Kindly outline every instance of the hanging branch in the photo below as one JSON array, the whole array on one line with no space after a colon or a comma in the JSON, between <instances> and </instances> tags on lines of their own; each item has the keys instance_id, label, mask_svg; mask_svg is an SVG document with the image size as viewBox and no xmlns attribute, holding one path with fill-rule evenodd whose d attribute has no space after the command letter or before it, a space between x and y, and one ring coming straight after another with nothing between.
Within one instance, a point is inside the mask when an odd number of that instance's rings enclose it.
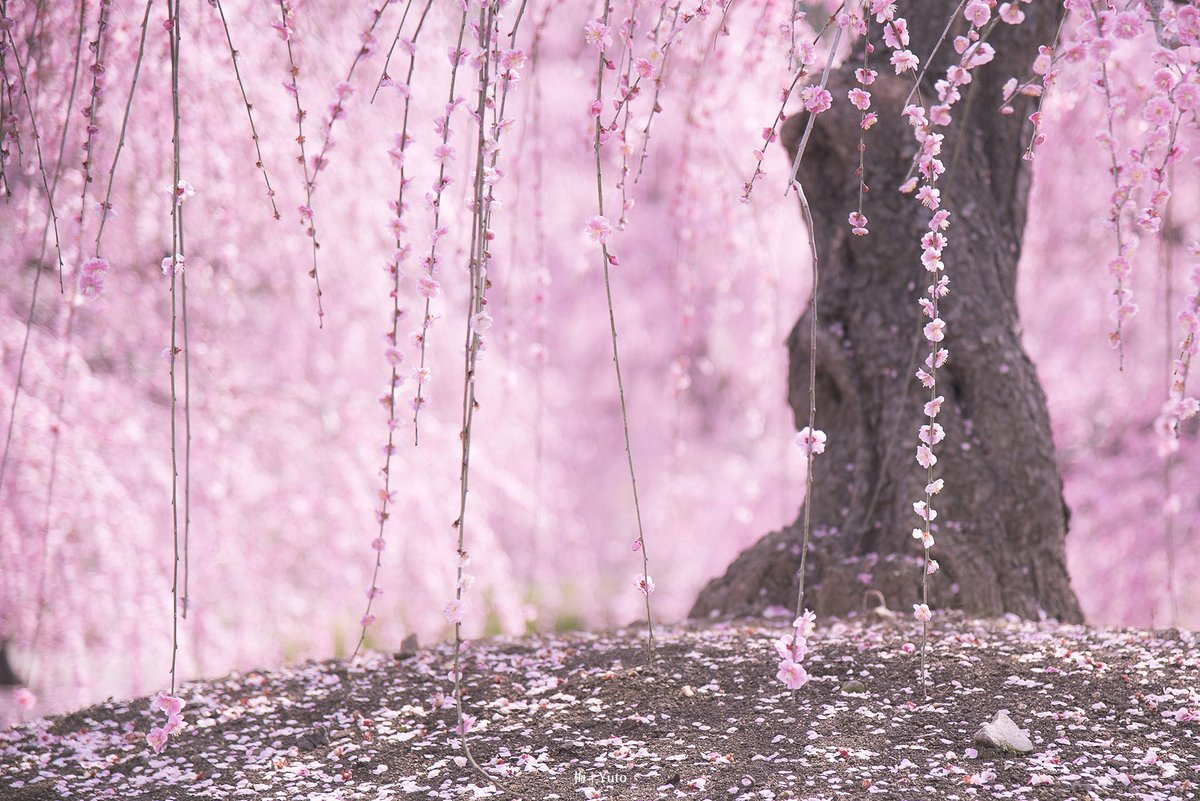
<instances>
[{"instance_id":1,"label":"hanging branch","mask_svg":"<svg viewBox=\"0 0 1200 801\"><path fill-rule=\"evenodd\" d=\"M800 82L809 75L807 65L801 64L787 87L781 91L779 108L770 126L763 129L764 142L761 148L755 149L753 154L756 161L755 170L750 179L743 184L742 202L748 202L754 186L758 179L766 174L761 165L765 157L765 149L777 138L779 126L786 118L785 112L787 104ZM845 5L844 0L829 17L813 39L813 46L821 40ZM799 165L798 159L793 165L792 177L794 176ZM822 86L827 78L827 73L831 63L822 77ZM836 52L836 42L832 50ZM803 148L797 152L802 155ZM840 37L840 25L837 33Z\"/></svg>"},{"instance_id":2,"label":"hanging branch","mask_svg":"<svg viewBox=\"0 0 1200 801\"><path fill-rule=\"evenodd\" d=\"M628 424L628 411L620 366L610 268L619 262L615 254L608 250L607 239L613 229L604 213L602 146L605 132L597 112L595 116L593 145L594 149L598 215L589 219L587 225L589 236L600 245L614 363L622 418L625 448L630 475L638 534L636 542L642 557L642 571L636 585L644 596L647 624L647 659L651 664L655 660L653 623L650 600L654 585L648 571L648 560ZM604 72L608 65L604 50L610 29L608 24L611 10L608 0L602 0L603 12L601 19L589 22L584 34L599 48L595 105L602 108Z\"/></svg>"},{"instance_id":3,"label":"hanging branch","mask_svg":"<svg viewBox=\"0 0 1200 801\"><path fill-rule=\"evenodd\" d=\"M317 255L320 246L316 236L312 198L314 187L314 180L310 173L306 151L303 125L306 113L302 107L298 83L299 69L296 64L291 39L290 17L292 13L286 0L278 0L281 13L281 23L280 30L285 42L288 56L290 84L286 87L294 99L296 109L297 135L296 139L300 152L298 159L303 169L306 203L299 209L301 225L306 226L306 232L311 240L312 267L308 274L315 281L319 328L323 328L324 311L318 270Z\"/></svg>"},{"instance_id":4,"label":"hanging branch","mask_svg":"<svg viewBox=\"0 0 1200 801\"><path fill-rule=\"evenodd\" d=\"M403 14L392 43L385 58L385 62L380 76L373 91L370 101L373 105L380 88L393 84L388 71L395 48L398 44L414 0L409 0ZM427 4L425 12L427 14L430 6ZM410 78L411 76L411 51L410 53ZM425 17L422 13L422 23Z\"/></svg>"},{"instance_id":5,"label":"hanging branch","mask_svg":"<svg viewBox=\"0 0 1200 801\"><path fill-rule=\"evenodd\" d=\"M343 115L343 104L352 91L351 82L355 71L362 58L372 52L372 43L374 39L374 31L381 19L382 15L390 3L390 0L385 0L381 7L373 11L373 17L370 27L362 34L360 46L343 81L335 87L335 100L323 133L322 147L313 162L312 183L312 193L316 192L316 178L326 165L326 155L332 144L332 133L335 122Z\"/></svg>"},{"instance_id":6,"label":"hanging branch","mask_svg":"<svg viewBox=\"0 0 1200 801\"><path fill-rule=\"evenodd\" d=\"M435 120L435 130L440 128L441 144L436 152L440 153L438 177L433 189L434 196L433 205L434 217L430 251L425 263L426 274L419 279L422 295L425 299L423 318L419 337L420 357L418 369L417 393L413 401L414 446L419 446L419 414L427 400L423 393L424 387L424 377L428 375L426 364L428 335L431 322L431 301L441 288L434 277L439 265L437 249L441 237L445 232L441 225L442 195L450 181L446 176L447 163L452 156L453 150L449 145L451 117L458 104L454 98L459 66L466 55L462 46L467 24L467 11L464 5L452 64L448 99L444 116Z\"/></svg>"},{"instance_id":7,"label":"hanging branch","mask_svg":"<svg viewBox=\"0 0 1200 801\"><path fill-rule=\"evenodd\" d=\"M44 507L36 601L34 634L30 642L31 661L25 680L26 687L32 685L32 678L43 621L46 578L48 570L49 533L52 501L58 473L58 460L67 383L66 378L69 356L69 349L64 352L61 372L63 376L53 419L59 423L52 428L51 460ZM64 111L64 123L51 191L55 193L64 168L65 147L69 137L71 114L77 89L82 49L83 29L86 17L86 0L81 0L71 85ZM36 276L29 314L26 320L25 336L18 368L15 393L19 391L23 377L24 362L36 307L38 280ZM75 319L76 303L68 303L68 314L65 338L69 343ZM48 233L48 221L42 232L39 263L44 259ZM7 463L9 438L6 443L3 461ZM11 434L14 421L10 418L8 430ZM14 412L17 398L14 393Z\"/></svg>"},{"instance_id":8,"label":"hanging branch","mask_svg":"<svg viewBox=\"0 0 1200 801\"><path fill-rule=\"evenodd\" d=\"M93 180L91 169L94 136L98 131L97 115L99 99L102 92L101 81L106 69L104 62L105 34L108 28L108 16L112 0L102 0L98 19L96 39L89 44L89 49L95 53L95 59L91 71L93 76L90 103L84 114L87 121L84 149L85 154L83 163L84 177L80 202L80 223L81 229L86 210L86 199L89 186Z\"/></svg>"},{"instance_id":9,"label":"hanging branch","mask_svg":"<svg viewBox=\"0 0 1200 801\"><path fill-rule=\"evenodd\" d=\"M18 363L13 395L6 432L3 454L0 458L0 488L4 487L3 481L9 459L15 424L15 417L23 383L25 365L31 336L34 327L33 322L38 300L41 278L43 271L40 267L45 258L51 216L43 228L40 251L37 261L39 268L35 272L29 311L26 317L24 334ZM81 0L79 23L72 74L72 81L64 112L64 125L59 147L53 181L48 191L51 207L63 171L65 150L70 128L71 113L77 89L82 47L83 28L86 11L86 0ZM0 17L6 13L6 9L0 9ZM0 145L3 141L3 133L0 129ZM10 46L13 41L9 33ZM8 188L6 177L4 187ZM0 112L1 120L4 112Z\"/></svg>"},{"instance_id":10,"label":"hanging branch","mask_svg":"<svg viewBox=\"0 0 1200 801\"><path fill-rule=\"evenodd\" d=\"M95 241L95 255L100 256L102 237L107 219L112 207L111 200L117 167L124 144L137 83L142 63L150 13L154 0L147 0L142 23L138 49L118 142L108 176L108 184L104 200L101 204L101 217Z\"/></svg>"},{"instance_id":11,"label":"hanging branch","mask_svg":"<svg viewBox=\"0 0 1200 801\"><path fill-rule=\"evenodd\" d=\"M249 100L240 72L238 61L239 51L235 48L222 6L221 0L213 0L219 13L231 57L231 61L237 83L242 97L248 120L256 153L256 167L262 175L266 186L267 196L271 206L274 219L279 220L281 216L275 201L275 192L271 185L269 175L265 165L260 146L259 136L257 132L252 111L253 107Z\"/></svg>"},{"instance_id":12,"label":"hanging branch","mask_svg":"<svg viewBox=\"0 0 1200 801\"><path fill-rule=\"evenodd\" d=\"M367 592L368 601L361 622L360 637L351 656L352 662L364 647L368 627L376 621L372 613L373 602L382 591L378 586L382 560L382 553L386 545L385 528L394 494L391 490L391 463L395 451L396 413L396 393L401 379L399 368L403 361L403 354L398 348L399 322L405 316L400 304L401 261L412 249L402 241L401 235L406 230L403 221L405 206L405 191L411 180L406 174L405 156L408 143L408 129L411 106L411 95L405 95L401 129L394 152L400 166L400 180L395 202L396 224L395 254L389 268L392 279L392 311L392 325L387 337L390 346L386 354L391 367L390 372L389 393L384 399L388 414L388 438L383 469L384 485L380 493L381 506L377 514L379 526L377 537L372 543L376 556L370 586ZM414 74L416 59L415 45L434 0L427 0L411 40L414 48L410 53L406 82L410 85Z\"/></svg>"},{"instance_id":13,"label":"hanging branch","mask_svg":"<svg viewBox=\"0 0 1200 801\"><path fill-rule=\"evenodd\" d=\"M48 211L53 227L56 252L58 263L58 274L61 294L66 292L63 278L64 266L56 211L54 206L53 195L42 155L41 142L32 100L29 91L25 66L20 57L11 29L4 31L18 69L21 93L24 98L29 117L31 132L33 137L39 172L43 190L47 200Z\"/></svg>"},{"instance_id":14,"label":"hanging branch","mask_svg":"<svg viewBox=\"0 0 1200 801\"><path fill-rule=\"evenodd\" d=\"M453 677L457 719L456 730L467 761L476 772L499 788L516 795L514 790L485 771L472 755L467 735L476 719L464 712L462 655L463 643L461 618L464 594L474 579L463 572L469 560L465 540L465 522L474 413L479 407L475 392L478 353L483 343L483 331L491 325L491 319L485 310L487 304L486 293L491 283L487 276L487 268L490 257L488 246L491 236L489 224L493 198L491 177L484 160L490 152L494 171L502 124L494 115L490 139L485 120L488 105L501 116L509 84L506 77L501 99L496 98L496 79L491 70L499 36L499 15L494 1L480 6L479 42L482 52L476 113L478 128L475 156L475 172L472 199L472 222L469 265L470 280L464 361L462 427L460 437L462 444L459 515L454 525L458 532L455 600Z\"/></svg>"}]
</instances>

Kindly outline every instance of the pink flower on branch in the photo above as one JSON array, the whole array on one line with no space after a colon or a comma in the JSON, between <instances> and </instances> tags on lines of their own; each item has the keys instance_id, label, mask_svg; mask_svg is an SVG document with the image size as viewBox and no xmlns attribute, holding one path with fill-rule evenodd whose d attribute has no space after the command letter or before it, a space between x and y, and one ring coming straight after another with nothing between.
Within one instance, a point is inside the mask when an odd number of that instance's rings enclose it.
<instances>
[{"instance_id":1,"label":"pink flower on branch","mask_svg":"<svg viewBox=\"0 0 1200 801\"><path fill-rule=\"evenodd\" d=\"M808 681L809 677L804 667L798 663L790 659L783 659L780 663L776 678L780 681L790 690L797 690L803 687Z\"/></svg>"},{"instance_id":2,"label":"pink flower on branch","mask_svg":"<svg viewBox=\"0 0 1200 801\"><path fill-rule=\"evenodd\" d=\"M818 455L824 453L826 442L826 434L820 430L811 430L806 426L797 433L795 440L797 445L805 455L811 454Z\"/></svg>"},{"instance_id":3,"label":"pink flower on branch","mask_svg":"<svg viewBox=\"0 0 1200 801\"><path fill-rule=\"evenodd\" d=\"M588 218L586 222L584 231L589 240L596 243L605 244L609 235L613 232L613 228L606 216L595 215Z\"/></svg>"},{"instance_id":4,"label":"pink flower on branch","mask_svg":"<svg viewBox=\"0 0 1200 801\"><path fill-rule=\"evenodd\" d=\"M806 110L814 114L820 114L830 109L832 101L832 97L829 91L819 86L808 86L801 91L800 96Z\"/></svg>"},{"instance_id":5,"label":"pink flower on branch","mask_svg":"<svg viewBox=\"0 0 1200 801\"><path fill-rule=\"evenodd\" d=\"M586 23L584 27L584 37L587 44L595 47L602 52L612 45L611 27L605 24L600 19L594 19Z\"/></svg>"}]
</instances>

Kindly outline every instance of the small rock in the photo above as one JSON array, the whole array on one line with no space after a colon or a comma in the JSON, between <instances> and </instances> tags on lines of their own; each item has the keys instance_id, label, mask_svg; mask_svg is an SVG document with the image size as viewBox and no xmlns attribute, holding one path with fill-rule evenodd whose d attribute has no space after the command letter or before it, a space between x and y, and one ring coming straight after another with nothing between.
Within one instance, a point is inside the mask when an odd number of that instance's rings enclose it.
<instances>
[{"instance_id":1,"label":"small rock","mask_svg":"<svg viewBox=\"0 0 1200 801\"><path fill-rule=\"evenodd\" d=\"M684 685L681 690L681 694L686 697L690 698L695 696L695 692L693 688L689 685Z\"/></svg>"},{"instance_id":2,"label":"small rock","mask_svg":"<svg viewBox=\"0 0 1200 801\"><path fill-rule=\"evenodd\" d=\"M396 661L402 661L415 656L419 649L418 639L416 634L412 633L405 638L402 642L400 651L394 654Z\"/></svg>"},{"instance_id":3,"label":"small rock","mask_svg":"<svg viewBox=\"0 0 1200 801\"><path fill-rule=\"evenodd\" d=\"M853 694L858 694L865 693L867 689L864 683L856 679L852 679L845 682L839 689L840 693Z\"/></svg>"},{"instance_id":4,"label":"small rock","mask_svg":"<svg viewBox=\"0 0 1200 801\"><path fill-rule=\"evenodd\" d=\"M298 736L295 742L296 747L303 751L312 750L327 744L329 740L328 734L324 728L318 727L310 731L305 732Z\"/></svg>"},{"instance_id":5,"label":"small rock","mask_svg":"<svg viewBox=\"0 0 1200 801\"><path fill-rule=\"evenodd\" d=\"M1034 751L1034 746L1027 733L1018 727L1008 714L1007 710L998 710L991 722L984 724L975 735L975 742L980 745L996 749L1011 754L1026 754Z\"/></svg>"}]
</instances>

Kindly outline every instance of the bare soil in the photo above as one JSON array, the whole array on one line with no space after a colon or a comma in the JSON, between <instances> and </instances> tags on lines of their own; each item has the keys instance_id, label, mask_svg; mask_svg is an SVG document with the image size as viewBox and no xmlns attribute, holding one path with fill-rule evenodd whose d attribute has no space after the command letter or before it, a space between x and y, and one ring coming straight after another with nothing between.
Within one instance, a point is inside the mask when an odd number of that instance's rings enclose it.
<instances>
[{"instance_id":1,"label":"bare soil","mask_svg":"<svg viewBox=\"0 0 1200 801\"><path fill-rule=\"evenodd\" d=\"M1012 620L981 621L954 616L935 618L930 646L928 699L920 686L917 624L822 621L805 664L812 678L800 691L787 691L777 680L773 640L787 630L788 616L662 627L657 633L657 660L648 666L643 630L494 639L472 643L466 668L467 710L479 719L466 738L486 777L466 764L450 698L451 647L443 643L411 654L371 654L358 663L314 662L185 685L187 724L157 756L146 746L145 733L162 718L145 699L112 701L0 733L0 800L71 799L465 799L516 794L525 799L948 799L1194 799L1200 794L1200 639L1190 632L1100 629ZM1033 738L1034 753L1016 757L988 751L972 742L975 730L1002 708Z\"/></svg>"}]
</instances>

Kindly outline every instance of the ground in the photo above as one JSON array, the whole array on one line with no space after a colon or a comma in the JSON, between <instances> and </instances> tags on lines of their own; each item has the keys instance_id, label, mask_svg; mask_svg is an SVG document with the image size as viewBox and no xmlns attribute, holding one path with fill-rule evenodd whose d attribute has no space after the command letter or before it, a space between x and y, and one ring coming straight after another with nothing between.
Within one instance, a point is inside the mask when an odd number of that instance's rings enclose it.
<instances>
[{"instance_id":1,"label":"ground","mask_svg":"<svg viewBox=\"0 0 1200 801\"><path fill-rule=\"evenodd\" d=\"M773 641L788 629L789 615L779 617L657 628L657 662L647 667L643 629L492 639L472 644L467 670L468 708L478 719L467 743L484 768L525 799L949 799L1191 799L1200 796L1200 637L1189 632L1101 629L1019 621L934 617L928 701L919 684L914 622L822 621L805 662L813 678L802 690L790 691L777 682ZM0 796L6 801L53 799L466 799L504 793L466 765L448 700L451 647L443 644L409 654L371 654L356 667L343 662L310 663L185 685L187 726L156 757L143 735L164 716L143 699L106 703L0 733ZM1001 707L1029 733L1036 749L1028 756L1010 757L974 745L973 733Z\"/></svg>"}]
</instances>

